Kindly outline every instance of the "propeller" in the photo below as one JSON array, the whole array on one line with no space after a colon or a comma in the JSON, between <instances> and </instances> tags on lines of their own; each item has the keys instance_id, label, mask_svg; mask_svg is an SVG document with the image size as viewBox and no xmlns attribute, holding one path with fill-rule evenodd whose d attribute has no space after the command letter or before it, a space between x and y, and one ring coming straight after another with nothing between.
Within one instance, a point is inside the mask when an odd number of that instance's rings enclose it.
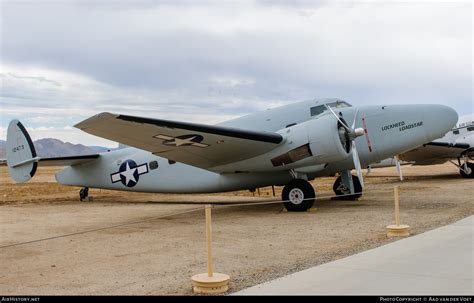
<instances>
[{"instance_id":1,"label":"propeller","mask_svg":"<svg viewBox=\"0 0 474 303\"><path fill-rule=\"evenodd\" d=\"M358 109L356 109L353 122L351 127L348 127L342 119L333 111L331 107L326 104L326 106L329 110L336 118L346 131L346 135L347 139L351 142L351 145L353 161L361 186L364 187L364 183L360 161L357 150L356 145L354 140L358 137L364 135L365 132L363 128L355 128L355 125L358 113Z\"/></svg>"},{"instance_id":2,"label":"propeller","mask_svg":"<svg viewBox=\"0 0 474 303\"><path fill-rule=\"evenodd\" d=\"M397 154L396 156L394 156L395 163L397 172L398 172L400 179L400 181L403 181L403 177L401 167L401 162Z\"/></svg>"}]
</instances>

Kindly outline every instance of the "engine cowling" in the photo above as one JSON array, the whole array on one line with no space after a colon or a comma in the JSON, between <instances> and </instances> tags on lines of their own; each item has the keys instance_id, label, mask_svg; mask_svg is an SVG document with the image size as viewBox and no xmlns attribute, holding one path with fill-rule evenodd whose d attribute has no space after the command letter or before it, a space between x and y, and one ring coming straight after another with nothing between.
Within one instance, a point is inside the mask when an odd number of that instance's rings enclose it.
<instances>
[{"instance_id":1,"label":"engine cowling","mask_svg":"<svg viewBox=\"0 0 474 303\"><path fill-rule=\"evenodd\" d=\"M330 115L326 115L294 126L285 131L287 134L285 139L286 144L273 153L277 155L271 158L272 167L297 168L323 164L345 160L349 155L351 151L351 140L350 135L344 126L336 119ZM344 124L346 122L341 119Z\"/></svg>"},{"instance_id":2,"label":"engine cowling","mask_svg":"<svg viewBox=\"0 0 474 303\"><path fill-rule=\"evenodd\" d=\"M306 122L306 130L310 149L314 160L318 163L324 163L340 161L346 159L349 155L351 151L351 141L347 130L342 126L340 122L330 115L326 115L313 120L311 120Z\"/></svg>"}]
</instances>

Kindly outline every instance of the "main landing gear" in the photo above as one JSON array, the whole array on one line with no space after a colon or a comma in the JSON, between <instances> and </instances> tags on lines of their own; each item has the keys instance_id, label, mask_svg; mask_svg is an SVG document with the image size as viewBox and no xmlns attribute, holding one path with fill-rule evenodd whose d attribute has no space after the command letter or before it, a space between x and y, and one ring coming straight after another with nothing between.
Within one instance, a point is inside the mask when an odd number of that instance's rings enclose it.
<instances>
[{"instance_id":1,"label":"main landing gear","mask_svg":"<svg viewBox=\"0 0 474 303\"><path fill-rule=\"evenodd\" d=\"M84 201L88 196L89 189L88 187L84 187L80 190L79 194L80 198L80 201Z\"/></svg>"},{"instance_id":2,"label":"main landing gear","mask_svg":"<svg viewBox=\"0 0 474 303\"><path fill-rule=\"evenodd\" d=\"M282 198L285 208L289 211L305 211L309 209L313 206L315 199L315 192L312 185L307 181L303 179L292 179L283 189L282 194ZM362 196L362 187L359 178L351 175L350 171L343 171L335 181L333 189L339 199L348 200L356 200Z\"/></svg>"},{"instance_id":3,"label":"main landing gear","mask_svg":"<svg viewBox=\"0 0 474 303\"><path fill-rule=\"evenodd\" d=\"M351 175L349 171L340 173L340 175L335 181L333 188L334 193L338 196L339 199L346 200L356 200L362 196L362 187L358 177Z\"/></svg>"},{"instance_id":4,"label":"main landing gear","mask_svg":"<svg viewBox=\"0 0 474 303\"><path fill-rule=\"evenodd\" d=\"M356 200L362 196L362 188L358 177L356 176L352 176L354 185L354 194L351 194L350 189L342 182L342 178L340 175L335 181L333 186L333 190L336 195L341 197L337 197L340 199L347 200Z\"/></svg>"},{"instance_id":5,"label":"main landing gear","mask_svg":"<svg viewBox=\"0 0 474 303\"><path fill-rule=\"evenodd\" d=\"M282 198L285 208L289 211L305 211L309 209L313 206L315 199L315 192L311 184L307 181L303 179L292 179L283 189L282 194Z\"/></svg>"}]
</instances>

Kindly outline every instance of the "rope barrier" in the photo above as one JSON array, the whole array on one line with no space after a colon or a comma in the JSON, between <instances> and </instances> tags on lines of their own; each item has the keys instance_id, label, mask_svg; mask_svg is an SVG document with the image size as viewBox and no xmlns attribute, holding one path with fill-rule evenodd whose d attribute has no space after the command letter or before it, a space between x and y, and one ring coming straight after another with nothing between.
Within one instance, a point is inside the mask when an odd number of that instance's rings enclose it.
<instances>
[{"instance_id":1,"label":"rope barrier","mask_svg":"<svg viewBox=\"0 0 474 303\"><path fill-rule=\"evenodd\" d=\"M66 234L45 238L38 239L34 240L11 244L2 246L0 246L0 249L17 246L34 243L50 240L78 235L83 234L115 228L120 227L138 224L155 220L173 216L194 212L203 209L202 207L197 207L199 208L194 208L190 210L159 216L138 221L129 222L110 226L93 229L87 230Z\"/></svg>"},{"instance_id":2,"label":"rope barrier","mask_svg":"<svg viewBox=\"0 0 474 303\"><path fill-rule=\"evenodd\" d=\"M110 229L126 226L143 223L155 220L179 215L187 213L195 212L203 209L202 206L190 210L178 212L150 218L142 220L124 223L115 225L92 229L77 232L55 236L46 238L37 239L29 241L22 242L1 246L0 245L0 249L35 243L67 237L89 233ZM249 200L244 202L221 205L223 204L218 205L218 208L234 207L241 206L250 206L259 205L274 204L281 203L290 202L290 200L274 200L261 202L257 202ZM307 198L302 200L319 200L331 198L339 198L356 194L361 194L362 192L358 193L339 195L335 195L321 196L313 198ZM386 190L378 192L387 192ZM213 205L214 209L217 205ZM177 201L176 204L180 204ZM208 202L206 204L212 204Z\"/></svg>"}]
</instances>

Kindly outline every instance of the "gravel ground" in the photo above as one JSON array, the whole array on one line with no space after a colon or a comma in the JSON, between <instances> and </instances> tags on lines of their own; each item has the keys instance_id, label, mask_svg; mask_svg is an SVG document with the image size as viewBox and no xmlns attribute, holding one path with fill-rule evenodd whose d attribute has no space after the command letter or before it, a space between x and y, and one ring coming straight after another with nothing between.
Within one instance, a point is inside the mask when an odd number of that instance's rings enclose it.
<instances>
[{"instance_id":1,"label":"gravel ground","mask_svg":"<svg viewBox=\"0 0 474 303\"><path fill-rule=\"evenodd\" d=\"M53 237L57 238L20 245L0 248L0 293L5 295L66 294L128 294L133 295L192 294L190 276L206 271L206 260L203 203L253 201L257 202L273 200L271 188L260 189L260 196L244 191L213 195L176 195L128 193L92 189L93 202L78 203L78 188L61 186L54 183L53 168L40 169L32 182L25 184L12 184L7 175L5 167L0 167L0 246ZM365 194L358 202L330 200L333 178L320 178L313 182L319 198L315 205L317 212L295 213L283 212L281 203L243 206L216 205L213 211L214 263L215 271L231 275L230 293L235 291L297 271L395 241L385 236L385 226L393 223L393 185L400 185L401 222L411 226L414 235L455 221L473 214L474 193L473 180L461 178L453 165L446 164L427 167L403 167L406 180L400 183L393 168L374 170L366 179ZM282 188L277 188L278 196Z\"/></svg>"}]
</instances>

